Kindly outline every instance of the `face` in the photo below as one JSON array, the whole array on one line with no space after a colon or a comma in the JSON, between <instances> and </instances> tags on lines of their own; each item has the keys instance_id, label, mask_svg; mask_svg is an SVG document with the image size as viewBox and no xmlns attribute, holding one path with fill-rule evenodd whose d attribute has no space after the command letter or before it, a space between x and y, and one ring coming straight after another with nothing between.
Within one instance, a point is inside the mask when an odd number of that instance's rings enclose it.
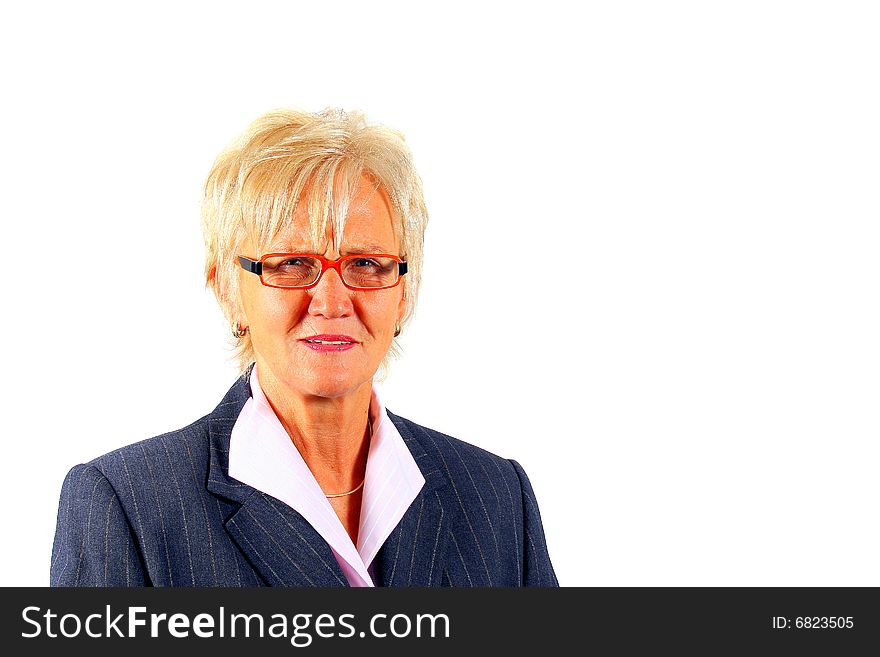
<instances>
[{"instance_id":1,"label":"face","mask_svg":"<svg viewBox=\"0 0 880 657\"><path fill-rule=\"evenodd\" d=\"M259 277L239 269L240 304L237 312L241 326L249 328L261 380L292 392L323 397L341 397L369 385L391 343L396 324L403 316L405 305L403 280L394 288L378 290L356 291L346 288L335 270L327 270L314 288L305 290L272 288L263 285ZM383 190L375 190L367 179L362 178L346 220L339 253L334 250L328 235L318 253L331 260L354 253L383 253L400 255L400 245L394 233L390 204ZM303 203L297 209L290 232L271 244L265 252L313 253L309 238L309 220ZM345 336L345 340L354 342L352 347L321 346L305 340L320 335ZM254 245L246 242L240 254L256 259L264 254L254 252Z\"/></svg>"}]
</instances>

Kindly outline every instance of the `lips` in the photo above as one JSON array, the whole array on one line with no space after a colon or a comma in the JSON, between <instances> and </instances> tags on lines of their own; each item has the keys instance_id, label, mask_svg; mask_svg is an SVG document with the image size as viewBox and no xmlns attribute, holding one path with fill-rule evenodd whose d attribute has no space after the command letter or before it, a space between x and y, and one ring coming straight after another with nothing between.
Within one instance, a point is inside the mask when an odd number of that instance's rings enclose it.
<instances>
[{"instance_id":1,"label":"lips","mask_svg":"<svg viewBox=\"0 0 880 657\"><path fill-rule=\"evenodd\" d=\"M306 346L315 351L324 352L336 352L349 350L359 343L351 336L338 334L320 334L307 337L301 340Z\"/></svg>"},{"instance_id":2,"label":"lips","mask_svg":"<svg viewBox=\"0 0 880 657\"><path fill-rule=\"evenodd\" d=\"M339 344L354 344L358 342L355 339L348 335L334 334L320 334L318 335L314 335L303 339L304 341L312 343Z\"/></svg>"}]
</instances>

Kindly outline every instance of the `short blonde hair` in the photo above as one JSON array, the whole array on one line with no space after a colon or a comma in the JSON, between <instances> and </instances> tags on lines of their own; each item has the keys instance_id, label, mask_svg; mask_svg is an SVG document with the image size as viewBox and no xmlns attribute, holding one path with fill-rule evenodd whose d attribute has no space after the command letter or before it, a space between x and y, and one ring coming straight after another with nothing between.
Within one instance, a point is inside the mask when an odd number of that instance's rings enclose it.
<instances>
[{"instance_id":1,"label":"short blonde hair","mask_svg":"<svg viewBox=\"0 0 880 657\"><path fill-rule=\"evenodd\" d=\"M409 322L414 310L422 272L424 230L428 220L421 183L402 133L366 121L363 113L329 108L317 113L281 109L264 115L252 123L242 136L217 158L206 181L202 203L202 225L206 248L205 274L207 285L213 287L227 320L232 324L239 294L237 254L247 237L262 250L290 225L299 202L306 202L310 219L310 239L315 249L331 225L334 247L338 250L349 206L363 174L384 190L390 200L395 233L401 245L401 256L409 265L403 280L406 304L401 326ZM250 334L236 340L236 354L242 373L255 359ZM382 362L383 375L389 359L400 353L395 339Z\"/></svg>"}]
</instances>

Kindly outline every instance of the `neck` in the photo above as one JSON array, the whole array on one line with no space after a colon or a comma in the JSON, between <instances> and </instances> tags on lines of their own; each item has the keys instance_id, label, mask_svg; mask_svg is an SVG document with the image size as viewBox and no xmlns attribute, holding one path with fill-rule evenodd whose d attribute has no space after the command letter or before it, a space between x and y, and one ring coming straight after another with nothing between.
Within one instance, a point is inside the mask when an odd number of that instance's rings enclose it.
<instances>
[{"instance_id":1,"label":"neck","mask_svg":"<svg viewBox=\"0 0 880 657\"><path fill-rule=\"evenodd\" d=\"M369 443L368 421L372 390L372 383L368 381L345 395L331 398L308 394L292 389L276 379L267 368L260 368L258 378L260 386L274 412L325 493L336 493L350 490L360 483L365 475Z\"/></svg>"}]
</instances>

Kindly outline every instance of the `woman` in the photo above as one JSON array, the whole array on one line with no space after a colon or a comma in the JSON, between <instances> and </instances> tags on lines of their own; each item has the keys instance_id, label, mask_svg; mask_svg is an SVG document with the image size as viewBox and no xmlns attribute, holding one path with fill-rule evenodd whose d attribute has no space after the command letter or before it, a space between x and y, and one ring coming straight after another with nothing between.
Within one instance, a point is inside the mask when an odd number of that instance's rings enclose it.
<instances>
[{"instance_id":1,"label":"woman","mask_svg":"<svg viewBox=\"0 0 880 657\"><path fill-rule=\"evenodd\" d=\"M533 491L520 465L386 411L371 382L395 349L394 340L413 313L420 278L426 213L420 183L401 135L386 128L367 124L360 114L329 110L317 115L284 110L261 117L216 161L205 188L202 220L207 249L206 277L232 327L243 373L213 412L185 428L119 449L71 470L63 485L51 570L52 585L139 586L144 585L197 586L478 586L557 585Z\"/></svg>"}]
</instances>

